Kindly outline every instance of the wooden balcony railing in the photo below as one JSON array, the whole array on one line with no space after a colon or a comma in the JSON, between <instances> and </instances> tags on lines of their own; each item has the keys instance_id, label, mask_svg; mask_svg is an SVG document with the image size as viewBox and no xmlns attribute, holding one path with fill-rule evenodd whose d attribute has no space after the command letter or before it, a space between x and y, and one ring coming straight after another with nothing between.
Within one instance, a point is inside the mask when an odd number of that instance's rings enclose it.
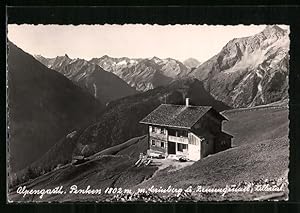
<instances>
[{"instance_id":1,"label":"wooden balcony railing","mask_svg":"<svg viewBox=\"0 0 300 213\"><path fill-rule=\"evenodd\" d=\"M168 141L181 143L186 144L188 144L188 138L186 137L178 137L169 135L168 137Z\"/></svg>"}]
</instances>

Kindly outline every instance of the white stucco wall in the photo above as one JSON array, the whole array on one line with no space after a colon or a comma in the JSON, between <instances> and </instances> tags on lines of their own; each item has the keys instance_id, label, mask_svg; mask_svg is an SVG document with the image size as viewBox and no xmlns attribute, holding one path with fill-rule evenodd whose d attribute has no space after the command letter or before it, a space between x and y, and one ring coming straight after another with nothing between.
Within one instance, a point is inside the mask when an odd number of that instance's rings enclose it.
<instances>
[{"instance_id":1,"label":"white stucco wall","mask_svg":"<svg viewBox=\"0 0 300 213\"><path fill-rule=\"evenodd\" d=\"M192 133L188 133L189 142L188 147L188 158L191 160L196 161L200 160L201 156L201 141L199 137Z\"/></svg>"}]
</instances>

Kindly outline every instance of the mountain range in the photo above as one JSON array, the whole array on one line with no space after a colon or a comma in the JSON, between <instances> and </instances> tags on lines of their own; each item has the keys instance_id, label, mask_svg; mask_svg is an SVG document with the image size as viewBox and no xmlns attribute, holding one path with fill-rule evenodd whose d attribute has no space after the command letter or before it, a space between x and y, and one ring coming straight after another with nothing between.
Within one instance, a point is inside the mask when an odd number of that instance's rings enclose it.
<instances>
[{"instance_id":1,"label":"mountain range","mask_svg":"<svg viewBox=\"0 0 300 213\"><path fill-rule=\"evenodd\" d=\"M106 104L111 101L130 95L137 93L138 92L117 76L111 73L105 71L99 66L93 63L91 63L83 59L71 59L66 55L62 56L58 56L55 58L47 59L40 55L36 55L35 58L49 68L57 71L62 74L73 82L77 85L85 89L96 98Z\"/></svg>"},{"instance_id":2,"label":"mountain range","mask_svg":"<svg viewBox=\"0 0 300 213\"><path fill-rule=\"evenodd\" d=\"M202 64L189 74L195 77L204 83L206 89L218 100L222 101L228 105L234 107L247 107L271 103L277 101L288 98L288 94L289 50L289 31L275 25L273 26L268 26L261 32L253 36L232 39L224 46L220 52Z\"/></svg>"},{"instance_id":3,"label":"mountain range","mask_svg":"<svg viewBox=\"0 0 300 213\"><path fill-rule=\"evenodd\" d=\"M151 58L140 59L118 58L112 58L108 56L104 56L100 58L94 58L89 61L95 63L102 67L106 70L115 74L121 78L125 81L130 85L134 87L139 91L146 91L157 87L163 85L167 85L175 79L177 79L188 74L189 70L184 64L177 60L171 58L161 59L155 56Z\"/></svg>"},{"instance_id":4,"label":"mountain range","mask_svg":"<svg viewBox=\"0 0 300 213\"><path fill-rule=\"evenodd\" d=\"M169 58L163 59L156 57L141 59L143 58L127 58L129 57L115 58L106 55L99 58L94 58L88 61L83 60L87 65L96 64L104 70L117 76L138 91L143 92L161 86L167 85L176 80L182 78L196 78L203 82L206 90L212 94L217 100L221 101L234 108L255 106L279 101L288 97L289 41L289 31L275 25L268 26L261 32L252 36L232 39L223 47L219 53L202 63L193 58L186 59L183 63L177 60ZM62 73L76 83L82 76L83 69L74 64L84 59L71 59L66 56L61 56L54 58L46 58L39 56L37 59L47 66ZM94 84L87 80L83 84L88 87L91 93L95 93ZM135 93L129 89L122 89L122 93L118 93L121 97ZM101 82L96 87L100 88Z\"/></svg>"},{"instance_id":5,"label":"mountain range","mask_svg":"<svg viewBox=\"0 0 300 213\"><path fill-rule=\"evenodd\" d=\"M67 77L75 82L79 81L75 78L74 80L74 75L79 75L79 79L87 75L81 67L76 65L80 61L85 63L85 66L95 67L99 67L115 76L117 76L124 81L131 87L141 92L158 87L158 86L167 85L175 79L179 79L180 77L185 76L189 73L190 69L179 61L171 58L163 59L156 57L141 59L142 58L134 59L126 57L116 58L110 57L106 55L99 58L94 58L88 61L81 59L70 59L67 55L54 58L46 58L37 54L35 58L48 67L62 73ZM128 89L122 89L121 93L117 94L132 94L133 92Z\"/></svg>"}]
</instances>

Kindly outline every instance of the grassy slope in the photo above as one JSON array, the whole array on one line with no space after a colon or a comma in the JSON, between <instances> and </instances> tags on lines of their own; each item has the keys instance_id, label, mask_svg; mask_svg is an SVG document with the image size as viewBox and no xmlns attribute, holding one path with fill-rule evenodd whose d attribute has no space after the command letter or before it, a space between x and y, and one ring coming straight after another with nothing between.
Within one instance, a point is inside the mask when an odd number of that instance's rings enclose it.
<instances>
[{"instance_id":1,"label":"grassy slope","mask_svg":"<svg viewBox=\"0 0 300 213\"><path fill-rule=\"evenodd\" d=\"M48 173L33 180L32 180L25 184L27 188L52 188L63 185L65 189L67 189L74 184L83 189L90 185L94 188L100 188L103 190L107 187L121 187L130 188L142 182L146 179L150 178L157 168L156 166L140 167L134 167L134 164L138 158L138 155L132 155L130 150L135 149L136 153L145 152L147 148L147 137L141 136L130 140L122 144L123 146L118 145L112 148L108 148L100 153L103 153L95 156L89 161L81 165L75 166L69 164L61 168ZM89 200L95 200L104 199L103 196L98 197L94 195L87 195L83 196L71 195L46 196L41 200L36 196L28 196L23 198L15 193L11 193L9 197L13 200L23 201L27 200L44 201L67 201L72 198L72 200L80 200L84 199ZM131 143L131 146L126 146Z\"/></svg>"},{"instance_id":2,"label":"grassy slope","mask_svg":"<svg viewBox=\"0 0 300 213\"><path fill-rule=\"evenodd\" d=\"M191 186L195 187L199 185L206 186L213 186L224 187L228 184L237 184L244 181L256 181L262 179L277 179L283 176L288 168L288 139L284 137L273 140L269 140L253 144L249 144L222 152L216 154L203 159L193 164L192 166L184 168L180 171L170 172L166 169L158 173L155 177L148 181L137 186L141 188L147 188L153 186L166 188L170 185L178 188L180 187L184 189L191 185ZM205 197L200 197L200 199L205 199Z\"/></svg>"},{"instance_id":3,"label":"grassy slope","mask_svg":"<svg viewBox=\"0 0 300 213\"><path fill-rule=\"evenodd\" d=\"M259 107L261 108L245 109L239 109L229 110L222 113L230 120L228 122L224 122L223 129L228 132L234 136L233 141L233 146L239 146L243 144L254 143L270 139L279 138L288 135L288 122L289 124L288 115L288 109L284 107L275 108L269 107Z\"/></svg>"},{"instance_id":4,"label":"grassy slope","mask_svg":"<svg viewBox=\"0 0 300 213\"><path fill-rule=\"evenodd\" d=\"M89 162L79 167L68 166L40 177L33 181L31 187L38 188L53 187L59 185L69 186L75 184L84 188L89 184L95 188L104 188L108 186L138 188L146 188L152 185L166 187L170 185L177 187L186 187L190 185L196 186L197 185L224 186L224 184L231 184L243 181L251 181L263 178L276 179L284 175L288 168L289 145L287 136L288 120L286 108L276 109L269 108L253 111L249 110L239 111L233 110L225 112L226 116L231 120L225 125L225 129L229 132L233 131L236 138L235 145L240 145L233 148L207 157L197 162L192 165L176 171L169 171L173 168L167 168L158 172L152 177L157 168L155 167L147 167L137 168L133 166L140 152L144 152L147 148L147 137L132 145L120 150L116 155L112 155L101 157L100 159ZM59 199L60 201L73 199L76 200L84 199L89 201L96 200L105 200L104 196L74 196L67 195L58 197L52 196L42 201ZM240 193L235 195L225 196L224 199L243 199L252 198L258 194L250 194L240 197ZM214 199L208 195L203 197L199 196L198 199ZM22 199L18 196L11 193L12 199ZM36 196L33 200L39 200ZM243 140L241 143L236 140ZM267 134L269 130L272 134ZM247 138L257 138L255 140ZM116 153L116 149L112 152Z\"/></svg>"},{"instance_id":5,"label":"grassy slope","mask_svg":"<svg viewBox=\"0 0 300 213\"><path fill-rule=\"evenodd\" d=\"M136 187L151 187L152 185L166 187L170 185L178 187L184 187L201 185L220 186L226 186L223 184L236 184L243 181L252 181L261 179L277 179L283 176L288 169L289 155L288 128L288 112L287 108L276 109L268 108L264 108L257 110L231 110L224 113L229 119L224 129L235 136L234 141L234 148L212 155L197 162L191 166L175 172L168 172L168 169L160 172L157 176L150 180ZM241 197L224 197L230 200L234 198L241 199ZM207 197L200 197L200 199L207 199ZM247 195L248 198L255 195Z\"/></svg>"}]
</instances>

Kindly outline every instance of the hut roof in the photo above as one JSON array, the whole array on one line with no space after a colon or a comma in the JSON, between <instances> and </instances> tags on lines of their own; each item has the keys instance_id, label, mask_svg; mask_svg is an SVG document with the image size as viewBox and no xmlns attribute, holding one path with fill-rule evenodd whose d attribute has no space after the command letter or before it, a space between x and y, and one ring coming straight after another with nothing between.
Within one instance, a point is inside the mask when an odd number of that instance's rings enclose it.
<instances>
[{"instance_id":1,"label":"hut roof","mask_svg":"<svg viewBox=\"0 0 300 213\"><path fill-rule=\"evenodd\" d=\"M189 129L204 115L209 111L213 109L211 106L193 106L166 104L162 104L158 107L143 119L139 122L145 124L149 124L161 126L175 127L180 128ZM227 119L214 110L216 115L223 120Z\"/></svg>"}]
</instances>

